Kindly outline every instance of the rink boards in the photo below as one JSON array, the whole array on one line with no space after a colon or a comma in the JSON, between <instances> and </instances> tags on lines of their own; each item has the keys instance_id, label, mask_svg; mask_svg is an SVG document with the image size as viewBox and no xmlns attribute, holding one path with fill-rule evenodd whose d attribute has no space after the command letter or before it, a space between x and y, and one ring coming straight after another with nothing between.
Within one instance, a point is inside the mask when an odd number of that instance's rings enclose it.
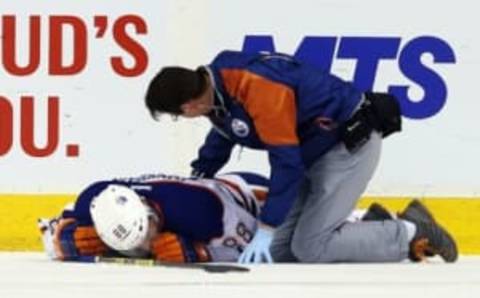
<instances>
[{"instance_id":1,"label":"rink boards","mask_svg":"<svg viewBox=\"0 0 480 298\"><path fill-rule=\"evenodd\" d=\"M40 217L52 217L58 215L64 206L75 199L75 195L47 195L0 195L0 250L7 251L41 251L40 235L37 229L36 221ZM428 197L421 199L431 210L438 221L444 225L454 236L457 240L461 254L480 254L480 200L476 198L436 198ZM407 204L410 199L403 197L364 197L359 204L359 208L365 208L373 201L379 202L393 210L402 210Z\"/></svg>"}]
</instances>

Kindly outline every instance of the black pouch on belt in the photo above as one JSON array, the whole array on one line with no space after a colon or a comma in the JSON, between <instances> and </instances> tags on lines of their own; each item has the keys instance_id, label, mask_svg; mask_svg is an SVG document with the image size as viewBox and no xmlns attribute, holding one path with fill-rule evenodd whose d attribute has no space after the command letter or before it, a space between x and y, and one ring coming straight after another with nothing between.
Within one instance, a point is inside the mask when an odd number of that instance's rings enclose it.
<instances>
[{"instance_id":1,"label":"black pouch on belt","mask_svg":"<svg viewBox=\"0 0 480 298\"><path fill-rule=\"evenodd\" d=\"M383 138L387 137L393 133L401 130L401 111L398 103L394 96L384 93L377 93L367 92L365 95L365 99L361 106L348 121L346 121L342 131L342 140L349 151L352 152L356 150L369 140L371 132L375 129L376 131L380 132Z\"/></svg>"}]
</instances>

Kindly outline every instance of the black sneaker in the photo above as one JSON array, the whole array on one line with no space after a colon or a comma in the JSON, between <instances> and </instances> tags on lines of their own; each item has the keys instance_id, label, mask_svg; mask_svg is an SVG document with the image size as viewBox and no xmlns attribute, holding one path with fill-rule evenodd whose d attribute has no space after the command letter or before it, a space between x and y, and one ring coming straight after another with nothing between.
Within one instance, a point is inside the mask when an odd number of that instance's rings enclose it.
<instances>
[{"instance_id":1,"label":"black sneaker","mask_svg":"<svg viewBox=\"0 0 480 298\"><path fill-rule=\"evenodd\" d=\"M440 255L445 262L455 262L458 257L458 251L456 243L452 236L441 226L436 222L432 215L424 205L419 200L413 200L403 212L399 214L399 218L409 221L416 225L416 233L410 244L409 258L413 261L420 261L425 260L427 256L431 256Z\"/></svg>"},{"instance_id":2,"label":"black sneaker","mask_svg":"<svg viewBox=\"0 0 480 298\"><path fill-rule=\"evenodd\" d=\"M398 218L406 220L410 220L410 218L417 218L423 221L431 221L436 222L432 215L424 205L417 199L413 199L408 205L402 212L398 213ZM375 202L370 205L362 220L369 221L374 221L389 220L393 219L393 217L386 208Z\"/></svg>"},{"instance_id":3,"label":"black sneaker","mask_svg":"<svg viewBox=\"0 0 480 298\"><path fill-rule=\"evenodd\" d=\"M393 218L389 211L384 207L378 203L374 202L369 207L367 211L363 217L362 216L362 221L378 221L389 220L393 219Z\"/></svg>"},{"instance_id":4,"label":"black sneaker","mask_svg":"<svg viewBox=\"0 0 480 298\"><path fill-rule=\"evenodd\" d=\"M402 219L409 220L413 218L426 222L436 222L432 215L429 211L426 206L421 203L418 199L413 199L408 205L403 212L399 213L398 216Z\"/></svg>"},{"instance_id":5,"label":"black sneaker","mask_svg":"<svg viewBox=\"0 0 480 298\"><path fill-rule=\"evenodd\" d=\"M425 222L429 222L430 221L435 223L436 222L433 216L424 204L423 204L417 199L413 199L404 210L404 211L398 214L398 217L405 220L410 221L411 221L412 218L416 218L420 220ZM431 252L429 252L428 249L425 253L426 257L431 257L435 255Z\"/></svg>"},{"instance_id":6,"label":"black sneaker","mask_svg":"<svg viewBox=\"0 0 480 298\"><path fill-rule=\"evenodd\" d=\"M412 222L417 228L417 232L410 244L410 251L409 258L413 261L421 261L428 257L439 255L447 262L455 262L458 257L458 253L456 244L452 236L442 227L438 224L429 210L417 199L413 199L402 212L398 213L398 218ZM369 207L366 213L361 219L365 221L380 221L394 219L385 207L377 203L373 203Z\"/></svg>"}]
</instances>

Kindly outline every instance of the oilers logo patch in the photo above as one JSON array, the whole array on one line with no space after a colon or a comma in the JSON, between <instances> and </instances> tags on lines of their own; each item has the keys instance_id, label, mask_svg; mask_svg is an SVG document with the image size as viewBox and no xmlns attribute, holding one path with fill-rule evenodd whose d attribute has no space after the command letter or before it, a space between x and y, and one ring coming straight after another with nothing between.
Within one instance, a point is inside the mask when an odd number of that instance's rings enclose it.
<instances>
[{"instance_id":1,"label":"oilers logo patch","mask_svg":"<svg viewBox=\"0 0 480 298\"><path fill-rule=\"evenodd\" d=\"M233 133L239 137L246 137L249 133L249 126L243 121L239 119L233 119L231 125L231 126Z\"/></svg>"}]
</instances>

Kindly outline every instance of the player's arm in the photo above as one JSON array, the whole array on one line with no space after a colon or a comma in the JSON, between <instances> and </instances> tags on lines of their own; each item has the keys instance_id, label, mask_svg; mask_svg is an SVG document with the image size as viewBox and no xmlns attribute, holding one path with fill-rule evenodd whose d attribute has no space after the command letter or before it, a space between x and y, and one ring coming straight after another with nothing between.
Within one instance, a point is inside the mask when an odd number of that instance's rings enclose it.
<instances>
[{"instance_id":1,"label":"player's arm","mask_svg":"<svg viewBox=\"0 0 480 298\"><path fill-rule=\"evenodd\" d=\"M206 245L200 242L191 240L187 238L171 232L164 232L158 234L156 238L152 241L151 248L152 255L159 261L179 263L183 263L206 262L211 261L211 257Z\"/></svg>"},{"instance_id":2,"label":"player's arm","mask_svg":"<svg viewBox=\"0 0 480 298\"><path fill-rule=\"evenodd\" d=\"M72 218L66 218L60 220L54 235L54 247L58 256L62 260L66 260L75 259L82 256L95 256L102 255L109 250L101 240L93 226L81 226Z\"/></svg>"},{"instance_id":3,"label":"player's arm","mask_svg":"<svg viewBox=\"0 0 480 298\"><path fill-rule=\"evenodd\" d=\"M235 143L229 139L226 135L224 135L215 128L212 128L209 133L203 145L200 149L198 154L198 158L191 163L193 176L206 177L210 178L214 176L217 171L224 166L229 159L234 145Z\"/></svg>"}]
</instances>

